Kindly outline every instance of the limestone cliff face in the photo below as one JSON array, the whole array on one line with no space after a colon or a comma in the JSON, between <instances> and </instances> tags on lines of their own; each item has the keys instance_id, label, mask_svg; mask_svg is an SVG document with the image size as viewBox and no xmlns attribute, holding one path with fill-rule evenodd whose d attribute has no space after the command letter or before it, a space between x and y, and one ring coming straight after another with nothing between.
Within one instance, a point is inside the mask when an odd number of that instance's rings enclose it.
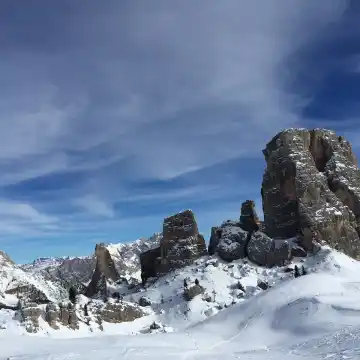
<instances>
[{"instance_id":1,"label":"limestone cliff face","mask_svg":"<svg viewBox=\"0 0 360 360\"><path fill-rule=\"evenodd\" d=\"M90 282L87 287L86 294L87 296L91 297L97 294L104 296L107 295L107 282L116 282L122 277L131 276L140 271L140 261L139 257L142 252L147 251L159 245L160 234L155 234L148 239L140 239L128 244L123 243L119 244L97 244L95 248L96 265Z\"/></svg>"},{"instance_id":2,"label":"limestone cliff face","mask_svg":"<svg viewBox=\"0 0 360 360\"><path fill-rule=\"evenodd\" d=\"M121 277L117 271L113 260L108 249L107 249L105 244L101 243L96 245L95 250L96 262L96 266L91 280L86 291L86 295L91 297L98 293L102 295L107 295L107 280L117 281Z\"/></svg>"},{"instance_id":3,"label":"limestone cliff face","mask_svg":"<svg viewBox=\"0 0 360 360\"><path fill-rule=\"evenodd\" d=\"M279 238L298 237L302 246L308 251L313 251L314 244L325 242L334 248L342 251L346 254L356 258L360 256L360 241L358 233L360 218L360 173L350 144L342 137L329 130L319 129L310 130L304 129L287 129L276 135L267 145L263 151L267 165L263 178L262 189L264 220L267 233L270 237Z\"/></svg>"},{"instance_id":4,"label":"limestone cliff face","mask_svg":"<svg viewBox=\"0 0 360 360\"><path fill-rule=\"evenodd\" d=\"M186 210L177 214L171 216L164 219L163 226L163 234L160 240L160 245L158 249L154 249L141 254L140 258L141 262L141 267L144 279L149 277L163 275L175 269L183 267L190 264L196 259L203 255L207 254L206 244L203 236L199 233L194 214L191 210Z\"/></svg>"}]
</instances>

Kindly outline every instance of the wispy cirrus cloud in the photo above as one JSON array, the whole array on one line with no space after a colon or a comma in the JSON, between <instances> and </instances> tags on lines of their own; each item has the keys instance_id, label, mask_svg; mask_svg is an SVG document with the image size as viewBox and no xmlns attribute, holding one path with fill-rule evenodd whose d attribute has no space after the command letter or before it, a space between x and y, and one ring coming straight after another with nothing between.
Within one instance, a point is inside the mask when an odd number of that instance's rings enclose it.
<instances>
[{"instance_id":1,"label":"wispy cirrus cloud","mask_svg":"<svg viewBox=\"0 0 360 360\"><path fill-rule=\"evenodd\" d=\"M2 51L0 62L0 191L9 201L27 203L35 209L39 206L49 215L60 219L63 231L86 234L86 228L105 236L121 231L127 218L134 219L150 212L157 218L191 204L199 214L205 228L210 226L206 213L228 213L222 205L241 201L245 197L258 199L263 165L261 149L274 134L284 127L302 125L305 117L302 111L309 98L293 87L302 70L302 54L322 41L334 38L334 29L342 20L349 3L341 0L325 1L219 1L214 0L173 2L158 0L150 2L122 2L111 0L101 4L94 0L82 2L36 0L32 6L6 1L0 14L0 44ZM234 207L234 215L238 215L239 206ZM137 232L126 229L128 236ZM19 16L26 8L26 17Z\"/></svg>"},{"instance_id":2,"label":"wispy cirrus cloud","mask_svg":"<svg viewBox=\"0 0 360 360\"><path fill-rule=\"evenodd\" d=\"M74 205L84 209L85 210L89 213L93 215L97 215L111 218L115 216L115 212L112 206L104 201L99 199L93 194L88 194L83 197L75 199L74 201Z\"/></svg>"}]
</instances>

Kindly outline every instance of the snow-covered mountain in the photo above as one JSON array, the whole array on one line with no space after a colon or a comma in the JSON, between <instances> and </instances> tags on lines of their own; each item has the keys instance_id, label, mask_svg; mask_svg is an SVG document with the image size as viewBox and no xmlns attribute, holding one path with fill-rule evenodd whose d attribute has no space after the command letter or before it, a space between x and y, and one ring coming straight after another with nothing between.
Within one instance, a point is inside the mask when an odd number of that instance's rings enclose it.
<instances>
[{"instance_id":1,"label":"snow-covered mountain","mask_svg":"<svg viewBox=\"0 0 360 360\"><path fill-rule=\"evenodd\" d=\"M21 268L28 273L40 275L49 280L62 283L65 287L75 283L88 283L95 268L96 260L94 255L91 256L75 257L47 258L40 258L29 264L21 265Z\"/></svg>"},{"instance_id":2,"label":"snow-covered mountain","mask_svg":"<svg viewBox=\"0 0 360 360\"><path fill-rule=\"evenodd\" d=\"M46 279L51 281L60 283L67 287L70 285L79 283L88 284L91 279L95 269L97 260L95 252L92 256L72 257L56 257L38 258L31 263L21 265L20 268L31 274L40 275ZM152 248L158 246L162 234L157 233L147 239L143 238L129 243L119 243L103 244L108 251L119 275L124 277L128 277L140 278L140 267L139 254Z\"/></svg>"},{"instance_id":3,"label":"snow-covered mountain","mask_svg":"<svg viewBox=\"0 0 360 360\"><path fill-rule=\"evenodd\" d=\"M35 296L45 301L57 302L62 300L67 297L67 292L63 287L48 280L39 274L31 273L24 271L21 267L16 265L7 255L2 252L1 251L0 256L0 304L3 306L15 306L21 297L26 297L31 300Z\"/></svg>"},{"instance_id":4,"label":"snow-covered mountain","mask_svg":"<svg viewBox=\"0 0 360 360\"><path fill-rule=\"evenodd\" d=\"M12 325L15 321L3 315L1 321L7 320L7 329L0 331L0 341L1 355L12 359L37 360L68 358L89 360L142 358L153 359L206 359L296 360L303 359L358 359L360 355L360 322L359 313L360 295L358 277L360 263L338 252L325 247L315 256L294 262L291 266L297 265L305 267L309 274L296 278L285 268L264 269L242 260L227 264L214 257L204 257L195 264L149 285L144 291L126 294L126 298L135 301L146 298L148 315L129 323L115 324L105 324L104 331L107 336L93 336L101 333L95 329L91 332L84 326L77 332L64 328L59 332L45 327L40 337L17 337L21 329ZM190 288L197 277L205 292L188 301L183 298L185 277ZM58 337L72 337L60 342L56 339L44 338L45 334ZM155 321L161 328L149 333L149 327ZM271 286L265 290L265 283ZM83 339L73 339L74 335Z\"/></svg>"}]
</instances>

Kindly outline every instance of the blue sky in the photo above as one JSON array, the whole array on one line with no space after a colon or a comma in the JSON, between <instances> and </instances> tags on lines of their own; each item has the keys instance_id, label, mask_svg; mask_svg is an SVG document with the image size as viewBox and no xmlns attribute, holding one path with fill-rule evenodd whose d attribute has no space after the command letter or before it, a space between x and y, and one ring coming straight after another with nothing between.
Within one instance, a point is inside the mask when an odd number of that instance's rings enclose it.
<instances>
[{"instance_id":1,"label":"blue sky","mask_svg":"<svg viewBox=\"0 0 360 360\"><path fill-rule=\"evenodd\" d=\"M84 255L92 253L95 243L129 241L161 230L163 217L186 208L194 209L201 231L207 235L211 227L226 219L238 217L242 200L254 199L261 213L260 188L265 163L260 149L281 129L295 126L333 128L351 140L355 151L359 156L360 30L360 3L337 0L246 0L122 1L24 0L20 1L2 0L0 9L0 249L7 251L15 261L26 262L40 256Z\"/></svg>"}]
</instances>

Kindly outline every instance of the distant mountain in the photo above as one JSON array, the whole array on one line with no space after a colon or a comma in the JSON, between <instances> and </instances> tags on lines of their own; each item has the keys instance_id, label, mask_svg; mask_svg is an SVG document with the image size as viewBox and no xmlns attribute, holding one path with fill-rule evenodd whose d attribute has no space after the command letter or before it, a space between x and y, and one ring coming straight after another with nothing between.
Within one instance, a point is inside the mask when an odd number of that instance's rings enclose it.
<instances>
[{"instance_id":1,"label":"distant mountain","mask_svg":"<svg viewBox=\"0 0 360 360\"><path fill-rule=\"evenodd\" d=\"M86 284L90 279L95 268L96 260L94 255L90 256L76 257L59 257L39 258L29 264L21 265L21 268L28 273L37 274L41 274L45 279L60 282L66 287L67 287L74 283L80 282Z\"/></svg>"},{"instance_id":2,"label":"distant mountain","mask_svg":"<svg viewBox=\"0 0 360 360\"><path fill-rule=\"evenodd\" d=\"M1 251L0 252L0 305L16 306L18 299L26 298L30 301L34 301L35 298L44 302L51 301L55 302L60 301L67 297L67 292L65 288L45 278L39 273L30 273L22 269L22 267L15 264L8 255Z\"/></svg>"}]
</instances>

